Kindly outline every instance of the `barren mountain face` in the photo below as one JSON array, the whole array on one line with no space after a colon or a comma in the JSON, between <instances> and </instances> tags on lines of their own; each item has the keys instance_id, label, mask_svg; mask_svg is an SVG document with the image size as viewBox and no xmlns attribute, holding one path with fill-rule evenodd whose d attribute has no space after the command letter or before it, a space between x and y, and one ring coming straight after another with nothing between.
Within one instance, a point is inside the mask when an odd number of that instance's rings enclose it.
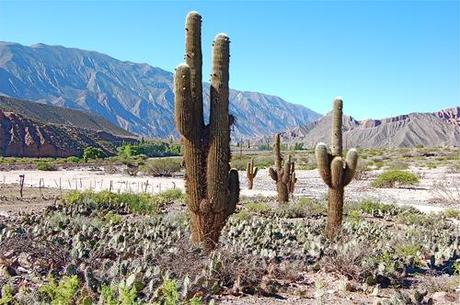
<instances>
[{"instance_id":1,"label":"barren mountain face","mask_svg":"<svg viewBox=\"0 0 460 305\"><path fill-rule=\"evenodd\" d=\"M414 113L378 120L369 119L369 120L358 121L349 116L344 116L343 121L343 131L344 145L349 148L352 147L414 147L419 145L426 146L460 146L460 107L456 107L433 113ZM330 113L319 120L308 125L287 130L282 135L286 141L295 142L303 142L309 147L313 147L319 142L329 143L331 130L331 120Z\"/></svg>"},{"instance_id":2,"label":"barren mountain face","mask_svg":"<svg viewBox=\"0 0 460 305\"><path fill-rule=\"evenodd\" d=\"M148 65L121 61L96 52L39 44L28 47L13 43L0 42L0 94L87 111L100 115L119 126L131 132L146 136L165 138L171 135L177 135L174 124L174 102L172 73ZM251 137L267 135L292 127L306 124L318 119L320 115L302 106L289 103L280 98L259 93L230 90L230 112L236 116L237 121L233 131L233 137ZM209 85L204 83L205 101L205 111L209 110Z\"/></svg>"}]
</instances>

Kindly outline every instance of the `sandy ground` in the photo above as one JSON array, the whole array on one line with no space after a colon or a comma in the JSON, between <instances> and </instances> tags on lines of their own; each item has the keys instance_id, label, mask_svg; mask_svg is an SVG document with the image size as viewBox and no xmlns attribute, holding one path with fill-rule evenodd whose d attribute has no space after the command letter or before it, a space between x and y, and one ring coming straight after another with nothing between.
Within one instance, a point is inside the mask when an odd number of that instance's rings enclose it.
<instances>
[{"instance_id":1,"label":"sandy ground","mask_svg":"<svg viewBox=\"0 0 460 305\"><path fill-rule=\"evenodd\" d=\"M97 191L108 190L115 192L145 192L153 194L172 188L184 189L184 181L182 176L172 177L150 177L144 176L132 177L125 174L107 174L102 169L98 170L81 168L83 169L52 171L20 170L0 172L0 186L19 183L19 175L25 175L25 186L32 188L42 188L41 192L33 193L32 197L38 197L46 189L56 189L59 195L60 190L93 190ZM391 188L379 189L371 187L370 183L380 172L374 171L367 174L367 178L363 180L354 180L346 189L346 199L353 200L371 199L387 203L402 205L411 205L425 212L434 212L441 211L447 207L459 208L457 200L457 206L436 191L435 183L444 183L453 197L460 197L460 173L448 173L445 168L427 169L419 170L412 167L411 171L415 172L422 177L419 185L412 188ZM296 170L297 180L295 196L305 196L320 199L327 195L327 189L320 177L317 170ZM240 172L241 195L249 197L262 196L276 196L275 184L268 174L268 169L260 170L254 181L254 190L248 190L245 172Z\"/></svg>"}]
</instances>

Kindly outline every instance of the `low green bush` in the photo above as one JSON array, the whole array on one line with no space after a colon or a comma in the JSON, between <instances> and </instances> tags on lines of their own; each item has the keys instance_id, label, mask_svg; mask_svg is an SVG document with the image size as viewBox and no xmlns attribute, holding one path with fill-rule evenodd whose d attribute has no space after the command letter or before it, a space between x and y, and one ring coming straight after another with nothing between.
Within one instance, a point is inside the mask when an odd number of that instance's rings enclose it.
<instances>
[{"instance_id":1,"label":"low green bush","mask_svg":"<svg viewBox=\"0 0 460 305\"><path fill-rule=\"evenodd\" d=\"M49 280L49 283L42 286L40 290L41 293L44 294L46 300L52 305L71 305L76 303L77 295L79 290L80 284L78 277L75 275L70 277L64 276L58 283L52 276Z\"/></svg>"},{"instance_id":2,"label":"low green bush","mask_svg":"<svg viewBox=\"0 0 460 305\"><path fill-rule=\"evenodd\" d=\"M117 205L126 204L129 208L130 212L138 214L155 214L159 212L159 208L160 206L155 196L143 193L144 194L122 193L118 194L107 191L98 192L86 191L81 192L79 191L73 191L64 196L64 202L71 205L79 204L88 201L92 202L98 205L103 204L113 204Z\"/></svg>"},{"instance_id":3,"label":"low green bush","mask_svg":"<svg viewBox=\"0 0 460 305\"><path fill-rule=\"evenodd\" d=\"M67 157L65 160L66 163L79 163L81 159L78 157L74 156L69 156L71 157Z\"/></svg>"},{"instance_id":4,"label":"low green bush","mask_svg":"<svg viewBox=\"0 0 460 305\"><path fill-rule=\"evenodd\" d=\"M56 171L57 169L57 168L54 163L44 161L40 161L36 163L36 166L37 170L44 171Z\"/></svg>"},{"instance_id":5,"label":"low green bush","mask_svg":"<svg viewBox=\"0 0 460 305\"><path fill-rule=\"evenodd\" d=\"M419 179L417 175L407 171L397 170L388 170L379 175L372 183L372 186L378 188L389 188L397 186L395 185L408 186L415 185L419 183Z\"/></svg>"},{"instance_id":6,"label":"low green bush","mask_svg":"<svg viewBox=\"0 0 460 305\"><path fill-rule=\"evenodd\" d=\"M94 147L90 146L85 148L83 154L83 158L85 162L88 162L89 159L101 159L106 157L106 155L101 149Z\"/></svg>"},{"instance_id":7,"label":"low green bush","mask_svg":"<svg viewBox=\"0 0 460 305\"><path fill-rule=\"evenodd\" d=\"M180 172L181 168L181 158L162 158L158 159L154 159L145 161L143 165L139 168L145 175L154 176L171 176L175 173Z\"/></svg>"},{"instance_id":8,"label":"low green bush","mask_svg":"<svg viewBox=\"0 0 460 305\"><path fill-rule=\"evenodd\" d=\"M460 210L452 208L448 208L444 210L442 214L446 217L449 218L460 219Z\"/></svg>"}]
</instances>

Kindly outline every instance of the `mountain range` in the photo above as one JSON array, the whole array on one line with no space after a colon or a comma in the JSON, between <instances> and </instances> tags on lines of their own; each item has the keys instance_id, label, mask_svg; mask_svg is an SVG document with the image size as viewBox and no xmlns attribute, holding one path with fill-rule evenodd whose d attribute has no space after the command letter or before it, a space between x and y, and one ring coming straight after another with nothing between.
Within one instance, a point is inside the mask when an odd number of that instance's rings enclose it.
<instances>
[{"instance_id":1,"label":"mountain range","mask_svg":"<svg viewBox=\"0 0 460 305\"><path fill-rule=\"evenodd\" d=\"M28 46L7 42L0 42L0 94L16 98L87 111L99 115L118 126L132 133L153 138L166 138L172 135L176 136L174 114L173 73L149 65L117 60L107 55L92 51L39 44ZM289 103L278 97L255 92L230 90L230 112L237 118L232 135L236 138L243 137L247 138L267 135L311 122L319 118L319 114L303 106ZM203 92L205 92L205 114L209 113L209 84L205 83Z\"/></svg>"},{"instance_id":2,"label":"mountain range","mask_svg":"<svg viewBox=\"0 0 460 305\"><path fill-rule=\"evenodd\" d=\"M343 115L343 138L344 146L349 147L396 147L435 146L460 146L460 107L455 107L431 113L413 113L379 120L375 119L371 119L359 121L350 116ZM282 138L286 141L291 143L298 142L305 143L308 148L314 147L319 142L329 143L331 131L331 112L317 121L306 125L289 129L281 134Z\"/></svg>"}]
</instances>

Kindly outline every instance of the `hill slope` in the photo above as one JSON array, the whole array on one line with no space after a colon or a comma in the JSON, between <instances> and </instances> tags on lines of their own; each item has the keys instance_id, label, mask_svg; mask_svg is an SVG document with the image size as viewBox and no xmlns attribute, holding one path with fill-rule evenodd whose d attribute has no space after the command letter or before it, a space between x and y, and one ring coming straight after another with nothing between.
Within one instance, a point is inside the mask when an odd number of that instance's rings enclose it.
<instances>
[{"instance_id":1,"label":"hill slope","mask_svg":"<svg viewBox=\"0 0 460 305\"><path fill-rule=\"evenodd\" d=\"M100 115L115 124L131 132L146 136L163 138L175 134L174 115L173 74L146 64L141 64L120 61L103 54L91 51L39 44L28 47L14 43L0 42L0 94L87 111ZM230 90L230 110L238 119L233 133L235 137L250 137L267 135L316 120L320 115L302 106L288 103L280 98L259 93ZM205 114L209 108L209 96L205 96ZM209 85L205 84L204 93L208 92Z\"/></svg>"},{"instance_id":2,"label":"hill slope","mask_svg":"<svg viewBox=\"0 0 460 305\"><path fill-rule=\"evenodd\" d=\"M456 107L433 113L414 113L378 120L368 120L358 121L349 116L343 116L344 145L348 147L414 147L418 145L429 146L460 146L460 107ZM303 142L309 147L313 147L319 142L329 143L331 130L331 112L329 114L317 121L308 125L291 129L283 133L282 136L286 141L295 142Z\"/></svg>"},{"instance_id":3,"label":"hill slope","mask_svg":"<svg viewBox=\"0 0 460 305\"><path fill-rule=\"evenodd\" d=\"M96 116L82 112L54 106L42 105L33 102L21 101L0 96L0 156L31 157L66 157L74 155L81 155L85 147L91 146L100 148L108 154L115 154L115 148L125 142L136 142L135 138L125 131Z\"/></svg>"},{"instance_id":4,"label":"hill slope","mask_svg":"<svg viewBox=\"0 0 460 305\"><path fill-rule=\"evenodd\" d=\"M130 137L135 136L124 129L114 125L103 118L93 114L86 112L55 106L10 98L4 96L0 96L0 109L6 111L15 113L32 120L44 123L48 123L64 125L71 125L80 128L98 131L104 131L111 134Z\"/></svg>"}]
</instances>

